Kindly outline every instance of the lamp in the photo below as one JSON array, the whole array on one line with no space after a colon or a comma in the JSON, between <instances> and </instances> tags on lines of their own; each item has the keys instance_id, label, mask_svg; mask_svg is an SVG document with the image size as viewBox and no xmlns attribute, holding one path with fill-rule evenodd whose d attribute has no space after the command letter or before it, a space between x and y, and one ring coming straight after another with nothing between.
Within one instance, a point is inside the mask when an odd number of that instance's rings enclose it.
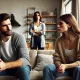
<instances>
[{"instance_id":1,"label":"lamp","mask_svg":"<svg viewBox=\"0 0 80 80\"><path fill-rule=\"evenodd\" d=\"M11 25L14 26L21 26L15 19L14 14L11 14Z\"/></svg>"}]
</instances>

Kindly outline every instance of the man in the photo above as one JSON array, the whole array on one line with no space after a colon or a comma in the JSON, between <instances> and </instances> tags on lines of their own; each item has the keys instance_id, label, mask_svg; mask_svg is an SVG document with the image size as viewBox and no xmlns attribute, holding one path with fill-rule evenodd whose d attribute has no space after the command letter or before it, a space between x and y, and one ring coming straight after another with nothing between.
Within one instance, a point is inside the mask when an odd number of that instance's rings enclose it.
<instances>
[{"instance_id":1,"label":"man","mask_svg":"<svg viewBox=\"0 0 80 80\"><path fill-rule=\"evenodd\" d=\"M0 76L11 75L16 77L20 80L30 80L30 69L29 56L28 47L27 49L25 38L21 35L17 33L12 32L12 28L10 20L10 15L6 13L1 13L0 16Z\"/></svg>"}]
</instances>

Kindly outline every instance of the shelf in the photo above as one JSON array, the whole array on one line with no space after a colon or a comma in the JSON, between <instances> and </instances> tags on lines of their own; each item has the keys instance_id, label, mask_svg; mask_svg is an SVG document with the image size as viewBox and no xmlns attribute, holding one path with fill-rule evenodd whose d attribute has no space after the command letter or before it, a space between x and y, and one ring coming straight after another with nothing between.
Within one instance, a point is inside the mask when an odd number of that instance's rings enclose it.
<instances>
[{"instance_id":1,"label":"shelf","mask_svg":"<svg viewBox=\"0 0 80 80\"><path fill-rule=\"evenodd\" d=\"M56 32L58 30L46 30L46 32Z\"/></svg>"},{"instance_id":2,"label":"shelf","mask_svg":"<svg viewBox=\"0 0 80 80\"><path fill-rule=\"evenodd\" d=\"M56 40L56 38L44 38L47 40ZM28 38L29 41L31 38Z\"/></svg>"},{"instance_id":3,"label":"shelf","mask_svg":"<svg viewBox=\"0 0 80 80\"><path fill-rule=\"evenodd\" d=\"M56 32L58 30L46 30L46 32ZM23 33L25 33L30 32L28 30Z\"/></svg>"},{"instance_id":4,"label":"shelf","mask_svg":"<svg viewBox=\"0 0 80 80\"><path fill-rule=\"evenodd\" d=\"M54 15L42 15L42 18L56 18L58 16ZM27 18L33 18L33 15L28 15Z\"/></svg>"},{"instance_id":5,"label":"shelf","mask_svg":"<svg viewBox=\"0 0 80 80\"><path fill-rule=\"evenodd\" d=\"M56 8L53 12L53 15L47 14L43 14L41 15L42 19L42 21L46 26L46 31L44 31L48 34L45 35L45 41L51 42L55 42L57 37L57 10ZM26 23L27 27L26 25L27 29L24 33L28 34L27 35L27 38L26 38L29 42L30 38L28 38L29 33L29 29L30 25L33 21L33 13L29 14L28 13L29 13L27 9L27 16L26 15L27 21ZM34 10L34 7L29 8L33 10Z\"/></svg>"},{"instance_id":6,"label":"shelf","mask_svg":"<svg viewBox=\"0 0 80 80\"><path fill-rule=\"evenodd\" d=\"M55 22L49 23L51 22L44 23L47 25L56 25L56 23Z\"/></svg>"},{"instance_id":7,"label":"shelf","mask_svg":"<svg viewBox=\"0 0 80 80\"><path fill-rule=\"evenodd\" d=\"M56 18L56 15L42 15L42 18Z\"/></svg>"},{"instance_id":8,"label":"shelf","mask_svg":"<svg viewBox=\"0 0 80 80\"><path fill-rule=\"evenodd\" d=\"M49 23L51 22L44 23L47 25L56 25L56 23L55 22ZM31 23L32 22L27 22L27 25L30 25Z\"/></svg>"},{"instance_id":9,"label":"shelf","mask_svg":"<svg viewBox=\"0 0 80 80\"><path fill-rule=\"evenodd\" d=\"M44 38L47 40L55 40L57 38Z\"/></svg>"},{"instance_id":10,"label":"shelf","mask_svg":"<svg viewBox=\"0 0 80 80\"><path fill-rule=\"evenodd\" d=\"M34 11L35 7L30 7L26 9L33 9Z\"/></svg>"}]
</instances>

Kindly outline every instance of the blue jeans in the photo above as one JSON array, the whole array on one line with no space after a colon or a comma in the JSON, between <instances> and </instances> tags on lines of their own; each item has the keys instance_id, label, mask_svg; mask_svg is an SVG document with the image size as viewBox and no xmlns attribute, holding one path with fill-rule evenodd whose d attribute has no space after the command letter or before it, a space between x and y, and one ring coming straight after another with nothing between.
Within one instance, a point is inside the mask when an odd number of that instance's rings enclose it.
<instances>
[{"instance_id":1,"label":"blue jeans","mask_svg":"<svg viewBox=\"0 0 80 80\"><path fill-rule=\"evenodd\" d=\"M28 66L23 66L19 67L10 69L7 69L1 72L0 71L0 76L14 76L18 78L20 80L30 80L30 67Z\"/></svg>"},{"instance_id":2,"label":"blue jeans","mask_svg":"<svg viewBox=\"0 0 80 80\"><path fill-rule=\"evenodd\" d=\"M66 69L64 73L62 74L58 72L57 73L56 66L54 65L49 65L45 67L43 71L43 80L56 80L57 77L64 76L68 76L73 77L73 80L80 80L80 66L76 67L77 68Z\"/></svg>"}]
</instances>

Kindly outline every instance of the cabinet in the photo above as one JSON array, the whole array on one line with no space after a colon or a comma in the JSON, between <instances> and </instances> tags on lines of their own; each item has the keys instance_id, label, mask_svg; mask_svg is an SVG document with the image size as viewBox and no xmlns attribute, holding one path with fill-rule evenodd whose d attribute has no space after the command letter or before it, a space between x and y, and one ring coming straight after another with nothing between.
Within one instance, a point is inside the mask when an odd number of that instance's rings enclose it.
<instances>
[{"instance_id":1,"label":"cabinet","mask_svg":"<svg viewBox=\"0 0 80 80\"><path fill-rule=\"evenodd\" d=\"M51 15L51 13L47 14L45 14L41 13L43 23L44 22L46 26L46 35L45 36L46 42L51 42L55 43L55 41L57 37L57 9L55 9L52 13ZM31 15L28 10L30 9L27 9L27 21L26 25L27 23L27 28L26 32L27 36L26 37L27 41L30 41L31 36L29 35L29 31L30 23L32 22L33 16L34 11L35 12L35 8L31 8L33 11L33 13Z\"/></svg>"}]
</instances>

